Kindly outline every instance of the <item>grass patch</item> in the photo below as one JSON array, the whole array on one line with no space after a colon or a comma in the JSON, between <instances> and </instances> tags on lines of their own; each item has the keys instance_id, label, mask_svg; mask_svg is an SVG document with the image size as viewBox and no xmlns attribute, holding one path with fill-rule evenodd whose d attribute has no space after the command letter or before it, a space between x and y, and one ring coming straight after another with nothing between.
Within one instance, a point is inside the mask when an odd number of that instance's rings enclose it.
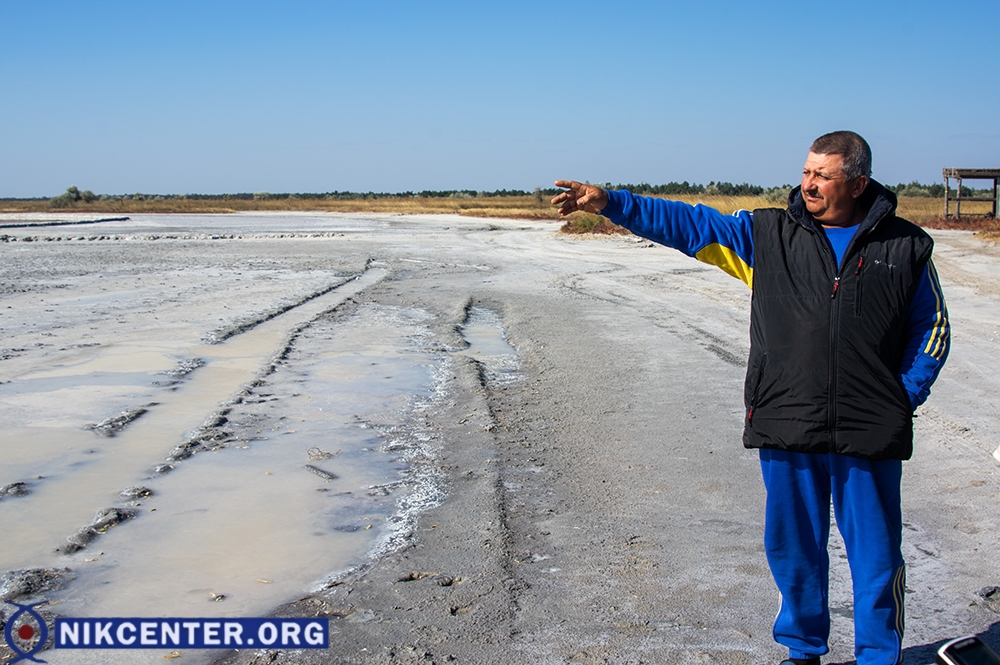
<instances>
[{"instance_id":1,"label":"grass patch","mask_svg":"<svg viewBox=\"0 0 1000 665\"><path fill-rule=\"evenodd\" d=\"M569 216L560 229L560 233L573 234L627 235L631 233L624 228L613 223L605 217L588 213L578 212Z\"/></svg>"}]
</instances>

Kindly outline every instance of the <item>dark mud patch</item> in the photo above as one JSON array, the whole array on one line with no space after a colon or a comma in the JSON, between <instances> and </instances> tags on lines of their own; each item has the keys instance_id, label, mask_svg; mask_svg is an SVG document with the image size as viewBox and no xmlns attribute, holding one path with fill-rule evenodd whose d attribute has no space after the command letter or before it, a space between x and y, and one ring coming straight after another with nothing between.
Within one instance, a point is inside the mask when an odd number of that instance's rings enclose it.
<instances>
[{"instance_id":1,"label":"dark mud patch","mask_svg":"<svg viewBox=\"0 0 1000 665\"><path fill-rule=\"evenodd\" d=\"M28 483L17 481L0 487L0 500L1 500L7 497L16 497L25 496L31 493Z\"/></svg>"},{"instance_id":2,"label":"dark mud patch","mask_svg":"<svg viewBox=\"0 0 1000 665\"><path fill-rule=\"evenodd\" d=\"M162 474L173 469L172 463L184 460L199 452L221 449L231 442L238 440L228 431L220 427L229 421L223 413L218 413L203 427L195 430L194 434L173 449L166 459L167 464L163 464L156 467L155 473Z\"/></svg>"},{"instance_id":3,"label":"dark mud patch","mask_svg":"<svg viewBox=\"0 0 1000 665\"><path fill-rule=\"evenodd\" d=\"M126 502L136 501L140 499L147 498L154 495L154 491L146 487L140 486L133 486L122 490L117 494L118 498Z\"/></svg>"},{"instance_id":4,"label":"dark mud patch","mask_svg":"<svg viewBox=\"0 0 1000 665\"><path fill-rule=\"evenodd\" d=\"M305 464L303 469L323 479L324 480L331 481L337 478L337 475L311 464Z\"/></svg>"},{"instance_id":5,"label":"dark mud patch","mask_svg":"<svg viewBox=\"0 0 1000 665\"><path fill-rule=\"evenodd\" d=\"M11 348L7 349L0 350L0 360L8 360L19 356L28 351L27 349L23 348Z\"/></svg>"},{"instance_id":6,"label":"dark mud patch","mask_svg":"<svg viewBox=\"0 0 1000 665\"><path fill-rule=\"evenodd\" d=\"M155 381L152 385L167 387L176 385L186 378L198 368L205 366L206 362L203 358L190 358L188 359L180 360L173 368L160 372L160 375L168 377L167 380L159 381Z\"/></svg>"},{"instance_id":7,"label":"dark mud patch","mask_svg":"<svg viewBox=\"0 0 1000 665\"><path fill-rule=\"evenodd\" d=\"M984 587L975 593L976 599L978 603L993 612L1000 614L1000 587L992 585Z\"/></svg>"},{"instance_id":8,"label":"dark mud patch","mask_svg":"<svg viewBox=\"0 0 1000 665\"><path fill-rule=\"evenodd\" d=\"M71 580L68 576L71 571L69 568L56 569L50 568L33 568L8 571L0 575L0 601L16 601L33 597L45 592L61 589Z\"/></svg>"},{"instance_id":9,"label":"dark mud patch","mask_svg":"<svg viewBox=\"0 0 1000 665\"><path fill-rule=\"evenodd\" d=\"M122 411L119 415L103 420L98 423L85 426L84 429L92 431L101 436L106 437L113 437L126 428L129 424L148 412L148 407L156 406L155 402L142 407Z\"/></svg>"},{"instance_id":10,"label":"dark mud patch","mask_svg":"<svg viewBox=\"0 0 1000 665\"><path fill-rule=\"evenodd\" d=\"M95 342L93 343L81 343L69 344L59 349L61 351L72 349L79 349L92 348L97 347L102 345L99 343Z\"/></svg>"},{"instance_id":11,"label":"dark mud patch","mask_svg":"<svg viewBox=\"0 0 1000 665\"><path fill-rule=\"evenodd\" d=\"M115 217L81 220L56 220L32 222L0 223L0 228L27 228L44 227L65 226L94 224L108 222L129 221L131 218L127 217ZM0 241L4 241L4 237L0 235Z\"/></svg>"},{"instance_id":12,"label":"dark mud patch","mask_svg":"<svg viewBox=\"0 0 1000 665\"><path fill-rule=\"evenodd\" d=\"M90 543L109 529L135 517L137 511L127 508L110 507L99 511L91 523L83 527L67 539L66 544L56 548L56 553L67 554L72 554L86 548Z\"/></svg>"}]
</instances>

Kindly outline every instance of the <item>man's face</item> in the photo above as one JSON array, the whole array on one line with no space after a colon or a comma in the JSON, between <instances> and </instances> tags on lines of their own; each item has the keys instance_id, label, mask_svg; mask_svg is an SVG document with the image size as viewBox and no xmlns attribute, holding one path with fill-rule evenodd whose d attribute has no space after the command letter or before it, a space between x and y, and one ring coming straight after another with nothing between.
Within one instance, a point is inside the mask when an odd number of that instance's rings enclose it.
<instances>
[{"instance_id":1,"label":"man's face","mask_svg":"<svg viewBox=\"0 0 1000 665\"><path fill-rule=\"evenodd\" d=\"M855 203L867 185L868 179L865 175L848 181L842 171L843 157L839 155L829 155L810 152L804 165L801 187L801 191L806 208L815 219L825 226L848 226L854 223Z\"/></svg>"}]
</instances>

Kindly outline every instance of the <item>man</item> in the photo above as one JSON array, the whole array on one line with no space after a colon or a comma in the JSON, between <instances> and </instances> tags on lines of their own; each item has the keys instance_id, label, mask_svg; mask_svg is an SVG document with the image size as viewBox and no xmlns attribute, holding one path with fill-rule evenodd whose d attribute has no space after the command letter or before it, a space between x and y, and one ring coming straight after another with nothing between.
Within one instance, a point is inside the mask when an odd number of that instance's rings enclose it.
<instances>
[{"instance_id":1,"label":"man","mask_svg":"<svg viewBox=\"0 0 1000 665\"><path fill-rule=\"evenodd\" d=\"M554 183L569 190L552 199L563 215L579 210L602 214L636 234L722 268L752 288L749 357L745 388L744 446L758 449L765 487L765 551L781 600L773 637L790 651L783 665L817 665L828 650L828 540L831 497L838 527L845 540L854 588L855 654L859 665L896 665L901 659L905 570L901 552L902 525L900 501L901 462L912 455L912 412L924 401L949 351L949 321L931 257L933 241L919 228L895 215L896 197L871 178L871 151L858 134L842 131L824 135L811 144L800 186L791 191L786 209L763 209L726 215L705 206L641 197L570 181Z\"/></svg>"}]
</instances>

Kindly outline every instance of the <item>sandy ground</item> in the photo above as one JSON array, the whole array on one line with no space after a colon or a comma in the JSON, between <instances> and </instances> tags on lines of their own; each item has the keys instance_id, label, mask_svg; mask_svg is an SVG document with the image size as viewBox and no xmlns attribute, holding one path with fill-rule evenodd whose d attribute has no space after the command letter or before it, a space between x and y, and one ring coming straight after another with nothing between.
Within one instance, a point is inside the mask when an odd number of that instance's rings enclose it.
<instances>
[{"instance_id":1,"label":"sandy ground","mask_svg":"<svg viewBox=\"0 0 1000 665\"><path fill-rule=\"evenodd\" d=\"M165 569L172 585L192 587L199 601L239 583L224 577L230 568L250 575L257 550L285 576L232 596L230 615L328 616L332 641L327 651L222 653L225 663L768 663L784 656L769 635L778 600L762 552L763 493L756 455L740 445L749 294L741 283L672 251L633 239L567 239L550 223L435 216L248 215L218 218L150 216L94 225L0 230L17 240L0 244L1 384L6 437L0 486L23 480L32 494L0 497L4 560L13 568L68 567L66 586L45 596L65 598L64 615L84 612L88 601L72 590L112 588L95 602L157 616L156 596L133 590ZM904 467L904 551L908 564L906 662L928 664L941 641L975 631L1000 648L999 607L976 592L1000 583L996 505L1000 480L992 453L1000 441L1000 249L962 231L936 231L936 259L954 323L954 351L928 403L918 411L916 454ZM263 521L237 526L231 511L193 538L183 518L157 524L149 511L121 523L75 554L51 552L104 506L135 507L181 516L178 496L215 485L220 506L226 496L267 498L252 505ZM828 663L852 663L850 581L842 543L833 535L831 602L834 620ZM196 553L220 533L251 555L228 566L188 563L208 581L190 582L156 552L174 538ZM321 545L300 580L279 564L313 548L273 531L300 515L323 515ZM357 394L328 398L362 366L327 365L370 356L396 365L355 385L385 383L374 404ZM302 471L304 442L332 452L340 435L358 458L313 463L347 479L324 494L324 479ZM177 384L158 387L137 379L95 389L93 377L115 368L115 348L132 373L174 372ZM120 455L82 428L143 405L148 411L111 438ZM96 368L84 393L62 383L49 404L22 392L83 370ZM275 446L296 419L319 432L286 449ZM145 483L158 489L149 501L108 500L119 489ZM476 346L470 332L477 316L497 330L494 348ZM279 493L267 494L261 469L287 463ZM318 419L304 398L345 405L335 419ZM162 662L163 652L129 652L124 662ZM264 458L257 466L234 456L242 449ZM189 653L178 662L202 662L212 654ZM238 483L225 480L240 469L254 472ZM177 467L165 476L151 472L165 463ZM50 650L52 663L77 661ZM178 372L193 357L207 364ZM368 540L326 542L339 534ZM387 487L371 497L360 488ZM45 483L45 468L61 470ZM517 354L495 346L505 339Z\"/></svg>"}]
</instances>

